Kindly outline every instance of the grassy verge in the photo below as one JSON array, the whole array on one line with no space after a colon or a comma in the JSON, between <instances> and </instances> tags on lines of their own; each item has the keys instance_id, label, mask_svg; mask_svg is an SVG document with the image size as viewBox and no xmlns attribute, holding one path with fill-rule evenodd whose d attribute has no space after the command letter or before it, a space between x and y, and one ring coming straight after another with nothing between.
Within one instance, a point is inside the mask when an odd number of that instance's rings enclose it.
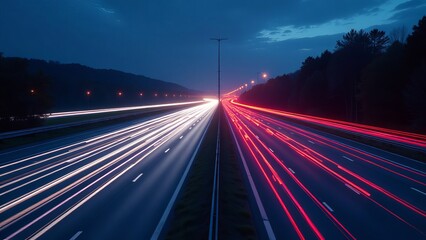
<instances>
[{"instance_id":1,"label":"grassy verge","mask_svg":"<svg viewBox=\"0 0 426 240\"><path fill-rule=\"evenodd\" d=\"M209 231L209 221L213 182L214 166L215 159L218 117L218 113L216 112L208 129L194 161L188 176L170 215L168 228L165 234L165 239L207 239Z\"/></svg>"},{"instance_id":2,"label":"grassy verge","mask_svg":"<svg viewBox=\"0 0 426 240\"><path fill-rule=\"evenodd\" d=\"M220 183L219 204L220 208L219 217L219 239L257 239L258 237L254 226L253 217L250 209L247 190L244 183L240 161L237 156L236 146L232 137L228 123L224 114L221 115L221 146Z\"/></svg>"},{"instance_id":3,"label":"grassy verge","mask_svg":"<svg viewBox=\"0 0 426 240\"><path fill-rule=\"evenodd\" d=\"M103 127L128 121L135 120L142 117L146 117L150 116L164 112L175 110L187 106L178 106L174 107L163 108L153 109L148 109L141 111L138 114L130 115L126 112L126 116L121 117L103 121L91 123L75 126L52 130L44 132L37 133L16 137L4 139L0 140L0 150L3 150L21 146L28 144L35 143L56 138L72 134L94 129Z\"/></svg>"},{"instance_id":4,"label":"grassy verge","mask_svg":"<svg viewBox=\"0 0 426 240\"><path fill-rule=\"evenodd\" d=\"M214 117L203 141L184 186L172 211L170 217L167 231L164 237L166 239L207 239L209 231L209 223L211 203L216 145L218 113ZM221 124L221 139L219 205L219 239L256 239L256 233L248 201L248 195L243 181L241 172L232 137L231 138L229 127L222 113Z\"/></svg>"}]
</instances>

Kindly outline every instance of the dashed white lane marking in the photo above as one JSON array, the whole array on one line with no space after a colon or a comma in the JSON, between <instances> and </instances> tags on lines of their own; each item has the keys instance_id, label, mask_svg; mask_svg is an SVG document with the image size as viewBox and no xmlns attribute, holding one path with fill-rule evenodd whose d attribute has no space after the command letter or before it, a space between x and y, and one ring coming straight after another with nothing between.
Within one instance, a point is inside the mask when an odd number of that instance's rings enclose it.
<instances>
[{"instance_id":1,"label":"dashed white lane marking","mask_svg":"<svg viewBox=\"0 0 426 240\"><path fill-rule=\"evenodd\" d=\"M270 147L269 149L273 154L274 152Z\"/></svg>"},{"instance_id":2,"label":"dashed white lane marking","mask_svg":"<svg viewBox=\"0 0 426 240\"><path fill-rule=\"evenodd\" d=\"M355 189L351 186L347 184L344 185L347 187L359 195L360 195L360 192L359 191Z\"/></svg>"},{"instance_id":3,"label":"dashed white lane marking","mask_svg":"<svg viewBox=\"0 0 426 240\"><path fill-rule=\"evenodd\" d=\"M330 212L334 212L334 211L326 202L322 202L323 204Z\"/></svg>"},{"instance_id":4,"label":"dashed white lane marking","mask_svg":"<svg viewBox=\"0 0 426 240\"><path fill-rule=\"evenodd\" d=\"M354 162L354 160L348 157L344 156L341 156L344 158L352 162Z\"/></svg>"},{"instance_id":5,"label":"dashed white lane marking","mask_svg":"<svg viewBox=\"0 0 426 240\"><path fill-rule=\"evenodd\" d=\"M142 172L141 174L140 174L135 178L132 180L133 183L137 181L143 174Z\"/></svg>"},{"instance_id":6,"label":"dashed white lane marking","mask_svg":"<svg viewBox=\"0 0 426 240\"><path fill-rule=\"evenodd\" d=\"M183 138L183 134L182 137L181 135L179 139L182 139Z\"/></svg>"},{"instance_id":7,"label":"dashed white lane marking","mask_svg":"<svg viewBox=\"0 0 426 240\"><path fill-rule=\"evenodd\" d=\"M315 144L313 141L309 140L307 141L311 143L311 144Z\"/></svg>"},{"instance_id":8,"label":"dashed white lane marking","mask_svg":"<svg viewBox=\"0 0 426 240\"><path fill-rule=\"evenodd\" d=\"M169 147L166 151L165 149L165 153L167 153L170 149Z\"/></svg>"},{"instance_id":9,"label":"dashed white lane marking","mask_svg":"<svg viewBox=\"0 0 426 240\"><path fill-rule=\"evenodd\" d=\"M79 231L73 235L69 240L75 240L76 239L81 235L82 231Z\"/></svg>"},{"instance_id":10,"label":"dashed white lane marking","mask_svg":"<svg viewBox=\"0 0 426 240\"><path fill-rule=\"evenodd\" d=\"M294 174L295 174L295 171L293 169L289 168L288 168L290 171L291 172Z\"/></svg>"},{"instance_id":11,"label":"dashed white lane marking","mask_svg":"<svg viewBox=\"0 0 426 240\"><path fill-rule=\"evenodd\" d=\"M411 187L411 189L420 193L424 195L426 195L426 193L413 187Z\"/></svg>"}]
</instances>

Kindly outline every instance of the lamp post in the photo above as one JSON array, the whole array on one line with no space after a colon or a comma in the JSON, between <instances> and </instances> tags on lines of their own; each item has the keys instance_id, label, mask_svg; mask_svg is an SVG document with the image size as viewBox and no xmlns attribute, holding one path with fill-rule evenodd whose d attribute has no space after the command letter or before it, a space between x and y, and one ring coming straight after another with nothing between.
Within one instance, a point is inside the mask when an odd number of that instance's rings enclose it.
<instances>
[{"instance_id":1,"label":"lamp post","mask_svg":"<svg viewBox=\"0 0 426 240\"><path fill-rule=\"evenodd\" d=\"M210 40L214 40L218 42L218 100L220 103L220 45L221 41L226 40L228 39L226 38L210 38Z\"/></svg>"}]
</instances>

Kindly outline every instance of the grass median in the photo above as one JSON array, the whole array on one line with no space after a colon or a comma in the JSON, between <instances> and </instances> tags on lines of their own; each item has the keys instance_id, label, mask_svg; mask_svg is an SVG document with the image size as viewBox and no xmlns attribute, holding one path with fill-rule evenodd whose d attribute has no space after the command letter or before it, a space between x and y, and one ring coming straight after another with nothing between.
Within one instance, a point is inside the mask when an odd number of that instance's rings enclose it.
<instances>
[{"instance_id":1,"label":"grass median","mask_svg":"<svg viewBox=\"0 0 426 240\"><path fill-rule=\"evenodd\" d=\"M181 191L169 218L166 231L164 235L164 239L208 239L210 214L216 148L217 128L219 116L218 112L216 112L195 159L192 167L184 186ZM220 180L219 205L219 239L256 239L256 232L253 223L248 200L248 195L242 177L237 158L233 141L230 135L229 128L222 113L221 126Z\"/></svg>"}]
</instances>

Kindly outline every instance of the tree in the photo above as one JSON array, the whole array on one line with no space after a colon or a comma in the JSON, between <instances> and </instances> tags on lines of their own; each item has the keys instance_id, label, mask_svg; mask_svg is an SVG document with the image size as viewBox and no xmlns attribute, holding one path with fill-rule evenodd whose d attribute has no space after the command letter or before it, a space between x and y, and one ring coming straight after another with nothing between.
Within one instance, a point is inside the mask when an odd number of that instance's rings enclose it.
<instances>
[{"instance_id":1,"label":"tree","mask_svg":"<svg viewBox=\"0 0 426 240\"><path fill-rule=\"evenodd\" d=\"M404 43L406 42L407 32L406 28L403 24L403 26L398 27L391 30L389 34L391 43L397 42Z\"/></svg>"},{"instance_id":2,"label":"tree","mask_svg":"<svg viewBox=\"0 0 426 240\"><path fill-rule=\"evenodd\" d=\"M407 51L407 58L408 64L411 69L415 69L423 64L426 64L426 15L420 21L419 19L418 25L413 26L413 33L408 36L407 41L406 47Z\"/></svg>"},{"instance_id":3,"label":"tree","mask_svg":"<svg viewBox=\"0 0 426 240\"><path fill-rule=\"evenodd\" d=\"M374 29L369 32L370 46L372 50L372 53L376 55L382 53L389 43L390 39L386 35L384 31L379 31L378 29Z\"/></svg>"},{"instance_id":4,"label":"tree","mask_svg":"<svg viewBox=\"0 0 426 240\"><path fill-rule=\"evenodd\" d=\"M0 89L0 130L10 130L34 125L38 123L40 119L46 114L51 104L49 96L47 92L48 82L49 81L47 77L41 73L33 75L28 73L27 68L28 64L28 60L20 58L6 58L0 57L0 84L3 86Z\"/></svg>"},{"instance_id":5,"label":"tree","mask_svg":"<svg viewBox=\"0 0 426 240\"><path fill-rule=\"evenodd\" d=\"M342 40L338 40L336 44L336 50L353 49L368 49L370 45L371 40L370 42L369 34L362 30L357 31L353 29L352 28L349 32L344 35Z\"/></svg>"},{"instance_id":6,"label":"tree","mask_svg":"<svg viewBox=\"0 0 426 240\"><path fill-rule=\"evenodd\" d=\"M406 83L404 70L401 66L401 59L403 58L404 46L399 42L394 42L383 55L376 57L363 71L360 87L360 95L362 107L362 118L364 123L376 125L391 128L395 128L406 124L406 112L404 108L404 102L402 92Z\"/></svg>"}]
</instances>

